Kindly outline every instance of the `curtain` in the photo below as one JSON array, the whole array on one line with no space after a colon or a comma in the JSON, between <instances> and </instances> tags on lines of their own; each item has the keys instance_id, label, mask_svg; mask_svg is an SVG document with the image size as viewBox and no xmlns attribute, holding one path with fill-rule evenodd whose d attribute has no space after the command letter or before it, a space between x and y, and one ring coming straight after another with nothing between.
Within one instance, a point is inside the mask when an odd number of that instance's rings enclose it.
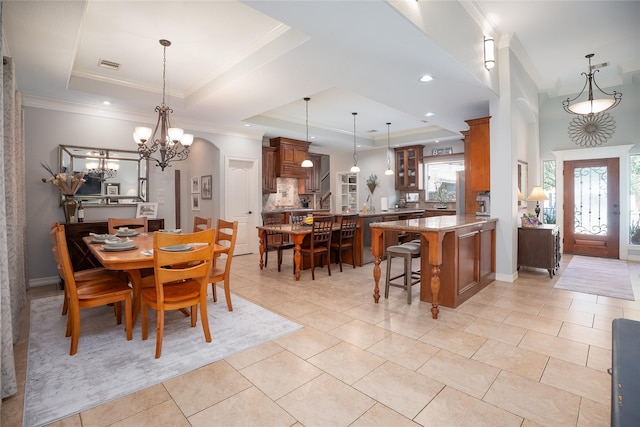
<instances>
[{"instance_id":1,"label":"curtain","mask_svg":"<svg viewBox=\"0 0 640 427\"><path fill-rule=\"evenodd\" d=\"M15 394L17 390L13 345L18 338L19 325L18 320L19 313L26 301L26 198L24 193L25 183L24 138L22 130L22 111L20 94L16 90L14 60L3 56L2 81L0 128L2 143L0 147L0 389L2 398ZM0 43L0 53L5 51ZM0 31L2 17L0 8Z\"/></svg>"}]
</instances>

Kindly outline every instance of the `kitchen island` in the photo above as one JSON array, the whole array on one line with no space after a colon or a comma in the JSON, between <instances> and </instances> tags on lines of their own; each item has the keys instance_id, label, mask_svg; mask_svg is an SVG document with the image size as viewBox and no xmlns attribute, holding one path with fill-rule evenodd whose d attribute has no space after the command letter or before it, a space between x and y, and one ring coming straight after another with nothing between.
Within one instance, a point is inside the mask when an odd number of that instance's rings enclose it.
<instances>
[{"instance_id":1,"label":"kitchen island","mask_svg":"<svg viewBox=\"0 0 640 427\"><path fill-rule=\"evenodd\" d=\"M421 242L421 279L420 300L432 303L431 313L433 318L437 319L440 303L444 306L454 308L478 292L495 279L495 242L496 218L478 217L471 215L442 216L374 223L370 224L372 236L372 253L374 257L374 300L377 304L380 298L379 283L381 272L380 263L386 251L385 240L385 232L404 232L419 233Z\"/></svg>"}]
</instances>

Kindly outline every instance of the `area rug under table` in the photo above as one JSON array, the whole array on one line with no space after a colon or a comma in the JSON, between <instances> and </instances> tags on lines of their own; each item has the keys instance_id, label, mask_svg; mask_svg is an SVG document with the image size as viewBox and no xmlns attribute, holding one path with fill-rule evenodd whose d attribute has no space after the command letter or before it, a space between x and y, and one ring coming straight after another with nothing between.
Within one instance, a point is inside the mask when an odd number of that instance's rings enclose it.
<instances>
[{"instance_id":1,"label":"area rug under table","mask_svg":"<svg viewBox=\"0 0 640 427\"><path fill-rule=\"evenodd\" d=\"M569 264L561 274L554 288L622 299L634 301L634 295L627 263L623 260L603 258L578 256L574 256Z\"/></svg>"},{"instance_id":2,"label":"area rug under table","mask_svg":"<svg viewBox=\"0 0 640 427\"><path fill-rule=\"evenodd\" d=\"M206 344L200 321L194 328L190 328L190 319L179 312L167 312L165 322L165 329L161 359L155 359L155 312L151 309L149 340L141 341L140 319L133 328L133 341L127 341L124 325L116 325L113 308L108 306L82 310L81 329L78 352L73 356L69 356L70 338L65 338L66 316L61 316L62 296L39 299L31 301L30 330L23 424L29 427L45 425L167 380L302 328L301 326L239 297L232 295L234 312L228 312L224 297L216 304L209 299L208 310L212 341Z\"/></svg>"}]
</instances>

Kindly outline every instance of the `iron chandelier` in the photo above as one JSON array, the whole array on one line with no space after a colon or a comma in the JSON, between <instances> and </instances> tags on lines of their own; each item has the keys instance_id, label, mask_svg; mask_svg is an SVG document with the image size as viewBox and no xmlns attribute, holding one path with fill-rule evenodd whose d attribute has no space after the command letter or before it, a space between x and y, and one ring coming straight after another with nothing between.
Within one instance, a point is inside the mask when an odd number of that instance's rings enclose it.
<instances>
[{"instance_id":1,"label":"iron chandelier","mask_svg":"<svg viewBox=\"0 0 640 427\"><path fill-rule=\"evenodd\" d=\"M582 115L591 115L612 109L621 102L622 93L615 91L608 93L602 90L595 81L595 72L600 71L597 69L593 70L591 63L591 58L595 55L592 53L585 56L588 60L589 67L587 73L582 73L585 77L585 84L579 94L573 99L567 98L562 104L565 111L571 114ZM594 85L601 93L609 98L594 99L593 88ZM588 96L587 100L576 103L572 103L582 96L588 86Z\"/></svg>"},{"instance_id":2,"label":"iron chandelier","mask_svg":"<svg viewBox=\"0 0 640 427\"><path fill-rule=\"evenodd\" d=\"M138 146L137 150L142 159L153 160L162 171L174 161L181 161L187 159L189 152L189 147L193 141L193 134L185 134L183 129L171 127L169 115L174 111L165 103L166 93L166 48L172 44L169 40L162 39L158 41L163 47L164 52L163 61L163 76L162 103L160 106L156 106L155 110L158 114L157 124L153 130L147 127L136 127L133 136ZM160 158L154 157L154 154L159 150ZM155 138L159 129L159 138Z\"/></svg>"}]
</instances>

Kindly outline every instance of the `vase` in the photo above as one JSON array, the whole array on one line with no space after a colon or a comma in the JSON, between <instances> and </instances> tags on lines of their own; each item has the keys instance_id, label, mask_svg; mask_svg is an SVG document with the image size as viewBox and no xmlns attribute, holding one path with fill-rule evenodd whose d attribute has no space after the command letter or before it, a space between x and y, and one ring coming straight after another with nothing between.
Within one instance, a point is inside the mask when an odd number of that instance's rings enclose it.
<instances>
[{"instance_id":1,"label":"vase","mask_svg":"<svg viewBox=\"0 0 640 427\"><path fill-rule=\"evenodd\" d=\"M63 211L65 216L66 223L76 223L76 215L77 203L73 195L64 195L64 200L62 204Z\"/></svg>"},{"instance_id":2,"label":"vase","mask_svg":"<svg viewBox=\"0 0 640 427\"><path fill-rule=\"evenodd\" d=\"M373 194L374 191L377 185L378 184L374 184L368 183L367 185L371 193Z\"/></svg>"}]
</instances>

